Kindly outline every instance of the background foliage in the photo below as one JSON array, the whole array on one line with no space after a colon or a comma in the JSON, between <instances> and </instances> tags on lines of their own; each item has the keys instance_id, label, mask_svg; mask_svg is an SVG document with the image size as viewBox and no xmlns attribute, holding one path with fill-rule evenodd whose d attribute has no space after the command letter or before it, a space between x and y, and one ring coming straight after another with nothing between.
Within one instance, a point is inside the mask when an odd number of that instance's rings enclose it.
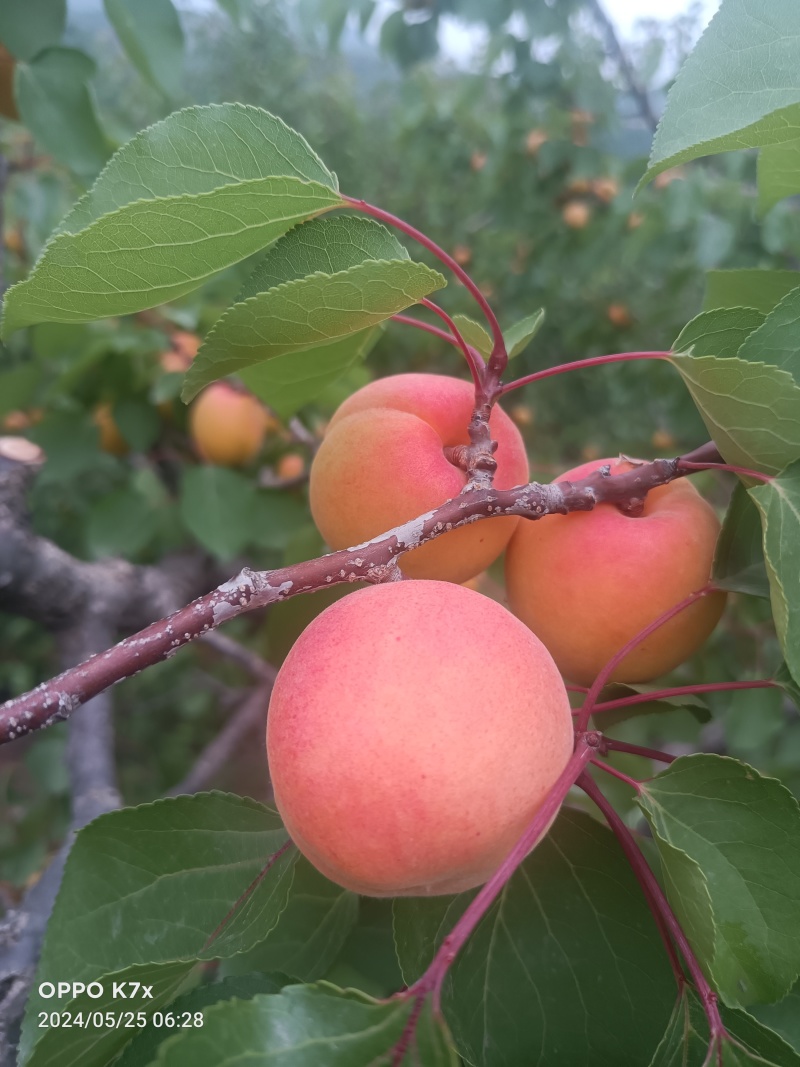
<instances>
[{"instance_id":1,"label":"background foliage","mask_svg":"<svg viewBox=\"0 0 800 1067\"><path fill-rule=\"evenodd\" d=\"M0 12L0 139L4 160L4 282L22 281L75 200L128 138L182 106L235 101L268 109L304 135L347 193L380 204L432 236L473 272L506 327L542 306L547 315L534 341L514 362L519 373L610 351L695 347L671 365L632 362L545 381L508 400L529 445L534 477L547 480L576 461L614 454L673 455L705 439L704 424L738 426L729 461L779 471L797 456L796 358L794 273L798 246L796 141L779 139L768 112L737 115L723 95L715 100L708 131L661 124L646 185L633 200L652 143L651 119L692 39L690 18L647 27L622 68L595 4L575 0L459 1L381 6L359 0L239 0L177 14L169 0L106 0L104 22L94 10L39 0L40 14L14 0ZM253 259L221 256L219 277L159 310L87 322L41 322L9 337L0 357L0 417L26 411L29 434L49 456L30 499L35 528L80 558L152 562L193 546L207 553L209 574L306 559L323 549L307 513L304 484L271 488L284 456L308 453L284 424L271 434L258 464L242 473L202 464L188 443L180 375L164 367L179 330L203 336L249 283ZM610 848L610 833L581 813L565 813L534 863L548 868L547 893L536 899L553 961L581 959L577 974L541 989L526 965L533 883L522 869L501 905L454 971L447 998L464 1025L453 1033L467 1062L513 1063L531 1036L524 1005L538 998L545 1027L567 1027L570 997L586 996L592 1024L585 1062L643 1063L667 1031L661 1062L670 1064L670 975L625 867L594 872L590 857ZM280 1031L272 1015L300 1020L281 1039L300 1041L311 1017L323 1040L353 1033L353 1065L387 1053L404 1026L403 1012L327 986L325 980L381 997L400 986L389 905L344 894L297 860L264 889L283 901L253 899L227 935L212 1000L239 998L234 1009L208 1014L208 1028L163 1046L146 1030L124 1051L122 1063L216 1062L203 1042ZM650 825L667 877L688 896L729 861L714 834L686 841L674 780L705 781L696 760L743 759L800 795L800 735L796 709L780 689L719 694L623 722L618 737L719 755L681 760L635 808L624 786L601 784L634 826ZM790 466L776 485L738 496L728 515L718 570L737 594L725 625L672 682L770 676L795 640L795 611L769 607L795 594L797 538L791 519L798 473ZM125 684L116 694L118 767L126 803L148 803L176 784L224 721L246 676L207 648L194 647ZM213 921L201 915L204 901L237 896L228 869L271 853L260 809L248 846L223 830L228 805L246 822L256 805L229 795L161 802L135 815L143 835L206 805L208 863L218 869L153 897L160 957L135 960L108 938L109 957L86 962L87 972L155 974L166 1005L193 970ZM0 879L10 903L35 879L66 830L65 731L57 727L0 755ZM318 434L340 400L372 377L414 368L463 374L458 355L424 334L389 324L339 351L340 368L300 405L289 389L283 409ZM707 949L735 1031L766 1054L757 1022L734 1013L758 1000L781 1002L752 1009L788 1041L798 1042L792 966L745 959L719 944ZM53 672L51 639L31 622L0 615L0 696L22 692ZM230 632L278 666L298 631L338 592L331 590L235 622ZM403 980L412 980L459 901L398 904L393 922ZM766 914L785 933L798 916L764 903L739 909L743 885L714 914L686 915L687 926L740 924L758 942ZM761 416L713 385L722 359L770 409L785 403L786 438L761 440ZM268 802L263 753L252 745L220 779L219 787ZM725 58L707 35L691 58L671 100L695 99ZM46 966L58 967L88 887L66 884L55 921L67 940L50 939ZM104 817L82 839L86 878L117 838L125 812ZM790 36L775 68L782 128L794 129L796 101ZM592 1001L584 983L609 928L615 928L614 982ZM85 1063L104 1063L123 1045L75 1033L66 1047ZM102 450L94 412L108 404L126 444L122 456ZM629 989L638 996L625 1060L604 1020L623 1018ZM570 910L580 898L594 902L593 935L569 941ZM440 1032L425 1020L426 1063L452 1062ZM469 30L469 55L443 51L444 28L453 21ZM697 484L721 510L728 504L730 481L708 473ZM66 1035L49 1033L30 1062L60 1062ZM196 941L184 941L180 923L187 892L200 910ZM413 278L435 287L434 261L414 250ZM466 293L452 284L440 297L449 312L471 312ZM97 191L77 209L83 225L110 208ZM767 569L760 554L759 512L773 546ZM380 256L364 236L363 259L403 258L402 245ZM640 777L649 765L620 754L616 765ZM267 938L252 946L245 932L258 915ZM800 1055L779 1047L773 1062L795 1064ZM165 853L163 878L184 871ZM739 268L770 270L756 277L721 273ZM709 796L712 824L726 798ZM742 973L760 988L741 996ZM494 571L483 589L501 597ZM753 850L765 828L752 824ZM508 1030L509 1013L526 1025Z\"/></svg>"}]
</instances>

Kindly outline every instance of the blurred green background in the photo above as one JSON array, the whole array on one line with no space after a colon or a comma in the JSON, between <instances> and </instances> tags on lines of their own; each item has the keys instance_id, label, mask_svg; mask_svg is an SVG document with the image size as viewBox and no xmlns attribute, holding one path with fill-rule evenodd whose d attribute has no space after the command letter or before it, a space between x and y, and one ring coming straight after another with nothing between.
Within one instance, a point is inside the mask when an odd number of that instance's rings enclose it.
<instances>
[{"instance_id":1,"label":"blurred green background","mask_svg":"<svg viewBox=\"0 0 800 1067\"><path fill-rule=\"evenodd\" d=\"M168 92L148 83L131 63L96 5L72 4L64 43L89 53L97 64L81 106L102 133L101 155L180 106L235 100L268 109L302 132L339 178L343 192L371 200L416 225L456 257L481 286L505 326L544 306L546 324L514 366L517 376L554 364L617 351L667 348L701 307L705 270L748 266L797 268L798 222L792 201L779 203L761 222L755 216L755 154L721 155L663 175L633 198L669 83L699 33L699 7L669 21L649 20L623 41L624 65L595 2L580 0L407 0L404 4L366 0L221 0L181 8L184 54ZM263 488L288 454L309 460L309 449L285 428L271 431L259 460L241 473L202 465L186 436L186 412L176 399L181 377L162 357L180 347L180 331L200 337L237 293L252 264L244 263L188 299L152 314L84 326L42 326L16 336L0 356L0 413L8 432L25 432L43 446L49 457L30 497L34 528L83 559L120 555L135 562L156 562L172 551L206 552L210 579L248 563L262 568L316 555L323 549L308 516L303 478L287 488ZM666 365L636 361L557 377L511 395L506 405L528 441L533 476L545 481L581 460L607 455L674 455L705 441L705 430L676 372ZM194 647L116 689L118 767L126 802L149 801L175 784L226 720L249 678L208 648ZM63 766L64 728L0 750L0 886L11 900L39 871L68 824L68 784ZM633 720L616 728L627 739L728 752L779 774L800 794L800 731L795 714L770 690L711 697L712 722L698 709ZM24 278L46 239L91 177L92 161L73 155L81 146L43 144L19 123L0 118L0 147L9 169L3 200L4 283ZM724 624L693 662L676 671L675 683L768 676L779 660L766 601L733 599ZM299 413L304 426L317 435L339 402L372 377L414 369L466 374L457 352L421 332L391 323L367 359ZM54 639L33 623L0 614L0 698L26 690L55 671ZM298 631L328 600L319 593L237 621L225 630L278 664ZM263 752L254 744L218 783L258 797L268 795ZM124 439L124 455L102 450L96 418L97 405L107 405ZM696 483L722 512L732 487L725 476L706 475ZM448 311L475 314L464 289L452 283L439 300ZM502 598L497 567L482 590ZM620 765L647 774L647 766L620 758Z\"/></svg>"}]
</instances>

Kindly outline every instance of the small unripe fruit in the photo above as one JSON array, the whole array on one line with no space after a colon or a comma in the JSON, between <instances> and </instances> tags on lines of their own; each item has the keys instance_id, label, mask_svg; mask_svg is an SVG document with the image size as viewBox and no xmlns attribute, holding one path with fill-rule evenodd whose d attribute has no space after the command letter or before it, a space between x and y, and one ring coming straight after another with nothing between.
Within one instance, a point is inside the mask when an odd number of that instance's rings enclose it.
<instances>
[{"instance_id":1,"label":"small unripe fruit","mask_svg":"<svg viewBox=\"0 0 800 1067\"><path fill-rule=\"evenodd\" d=\"M654 187L659 190L665 188L674 181L685 179L685 170L681 167L674 167L662 172L655 177L653 183Z\"/></svg>"},{"instance_id":2,"label":"small unripe fruit","mask_svg":"<svg viewBox=\"0 0 800 1067\"><path fill-rule=\"evenodd\" d=\"M612 303L607 310L607 318L613 325L619 328L629 328L632 324L633 318L627 306L621 303Z\"/></svg>"},{"instance_id":3,"label":"small unripe fruit","mask_svg":"<svg viewBox=\"0 0 800 1067\"><path fill-rule=\"evenodd\" d=\"M100 438L100 447L110 454L121 457L127 454L130 450L130 446L121 433L113 417L111 404L105 402L96 408L93 415L93 421L99 430Z\"/></svg>"},{"instance_id":4,"label":"small unripe fruit","mask_svg":"<svg viewBox=\"0 0 800 1067\"><path fill-rule=\"evenodd\" d=\"M588 224L592 215L591 209L588 204L583 201L577 200L573 200L566 203L562 211L562 217L567 226L574 229L584 229Z\"/></svg>"},{"instance_id":5,"label":"small unripe fruit","mask_svg":"<svg viewBox=\"0 0 800 1067\"><path fill-rule=\"evenodd\" d=\"M541 129L534 128L530 130L526 138L526 153L530 156L535 156L541 147L548 139L547 134Z\"/></svg>"},{"instance_id":6,"label":"small unripe fruit","mask_svg":"<svg viewBox=\"0 0 800 1067\"><path fill-rule=\"evenodd\" d=\"M228 383L220 381L208 386L193 404L189 416L190 434L198 454L207 462L222 466L242 466L252 461L261 450L271 417L258 399L249 393L240 391Z\"/></svg>"},{"instance_id":7,"label":"small unripe fruit","mask_svg":"<svg viewBox=\"0 0 800 1067\"><path fill-rule=\"evenodd\" d=\"M474 404L474 390L470 382L441 375L403 374L376 380L350 396L335 413L311 466L309 491L311 511L319 531L332 548L340 549L361 544L391 529L416 519L462 493L467 479L465 471L451 461L445 449L470 443L467 430ZM505 516L480 521L449 532L403 555L398 564L407 576L461 582L484 570L503 550L519 519ZM498 443L494 483L497 488L510 488L528 482L528 468L523 439L508 415L496 404L489 419L492 438Z\"/></svg>"},{"instance_id":8,"label":"small unripe fruit","mask_svg":"<svg viewBox=\"0 0 800 1067\"><path fill-rule=\"evenodd\" d=\"M476 150L471 154L470 165L472 170L476 172L483 170L487 162L488 158L487 153Z\"/></svg>"},{"instance_id":9,"label":"small unripe fruit","mask_svg":"<svg viewBox=\"0 0 800 1067\"><path fill-rule=\"evenodd\" d=\"M595 179L592 183L592 191L597 198L602 202L608 204L619 194L620 188L619 183L613 178L608 177Z\"/></svg>"},{"instance_id":10,"label":"small unripe fruit","mask_svg":"<svg viewBox=\"0 0 800 1067\"><path fill-rule=\"evenodd\" d=\"M290 453L281 457L278 462L276 470L279 477L286 481L298 479L304 474L306 467L305 460L301 455L294 453Z\"/></svg>"},{"instance_id":11,"label":"small unripe fruit","mask_svg":"<svg viewBox=\"0 0 800 1067\"><path fill-rule=\"evenodd\" d=\"M567 763L574 745L572 718L564 684L543 644L500 604L461 586L431 581L404 581L369 587L346 596L317 616L296 642L280 670L270 700L267 730L269 764L276 804L292 840L315 867L334 882L360 894L384 897L457 893L485 883L512 849ZM496 683L476 674L476 664L484 657L490 640Z\"/></svg>"},{"instance_id":12,"label":"small unripe fruit","mask_svg":"<svg viewBox=\"0 0 800 1067\"><path fill-rule=\"evenodd\" d=\"M566 192L574 196L579 196L588 194L591 189L591 183L589 179L581 177L572 179L566 187Z\"/></svg>"},{"instance_id":13,"label":"small unripe fruit","mask_svg":"<svg viewBox=\"0 0 800 1067\"><path fill-rule=\"evenodd\" d=\"M472 252L468 245L460 244L453 249L452 257L460 266L464 267L468 266L472 259Z\"/></svg>"},{"instance_id":14,"label":"small unripe fruit","mask_svg":"<svg viewBox=\"0 0 800 1067\"><path fill-rule=\"evenodd\" d=\"M676 442L674 436L667 431L662 429L657 429L653 434L651 440L653 448L660 451L673 451L676 447Z\"/></svg>"},{"instance_id":15,"label":"small unripe fruit","mask_svg":"<svg viewBox=\"0 0 800 1067\"><path fill-rule=\"evenodd\" d=\"M608 661L633 638L672 607L707 584L711 572L720 525L712 508L684 477L648 492L642 514L634 517L607 503L598 504L593 511L549 516L541 520L520 522L506 553L506 582L510 607L546 645L565 677L576 683L589 686ZM662 626L629 653L610 675L613 681L636 683L649 681L677 667L701 646L718 622L725 603L724 593L715 593L702 598ZM633 469L628 462L600 458L563 474L556 481L582 479L602 465L610 464L612 477Z\"/></svg>"},{"instance_id":16,"label":"small unripe fruit","mask_svg":"<svg viewBox=\"0 0 800 1067\"><path fill-rule=\"evenodd\" d=\"M18 433L27 429L31 426L32 421L28 414L21 410L14 410L7 413L4 417L2 423L3 430L12 433Z\"/></svg>"},{"instance_id":17,"label":"small unripe fruit","mask_svg":"<svg viewBox=\"0 0 800 1067\"><path fill-rule=\"evenodd\" d=\"M534 414L533 410L529 405L523 404L516 404L510 408L509 413L511 417L517 425L526 428L532 426L534 421Z\"/></svg>"}]
</instances>

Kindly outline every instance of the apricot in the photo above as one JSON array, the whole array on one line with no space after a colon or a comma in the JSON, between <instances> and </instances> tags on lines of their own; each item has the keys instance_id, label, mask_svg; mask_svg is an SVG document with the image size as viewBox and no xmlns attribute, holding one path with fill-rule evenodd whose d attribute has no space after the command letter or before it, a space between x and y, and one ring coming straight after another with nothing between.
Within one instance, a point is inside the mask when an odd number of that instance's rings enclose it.
<instances>
[{"instance_id":1,"label":"apricot","mask_svg":"<svg viewBox=\"0 0 800 1067\"><path fill-rule=\"evenodd\" d=\"M597 199L608 205L619 193L620 189L619 183L614 178L608 177L594 179L591 185L592 191Z\"/></svg>"},{"instance_id":2,"label":"apricot","mask_svg":"<svg viewBox=\"0 0 800 1067\"><path fill-rule=\"evenodd\" d=\"M380 534L417 517L458 496L466 484L466 473L446 458L445 447L468 443L467 429L473 408L473 385L451 377L427 374L404 374L376 380L350 396L334 414L310 470L310 506L316 526L331 548L340 549L366 542ZM463 582L483 570L503 551L519 520L513 516L483 520L447 533L401 557L400 567L407 576ZM495 486L507 489L528 482L528 468L523 438L507 414L495 405L490 420L491 437L497 442Z\"/></svg>"},{"instance_id":3,"label":"apricot","mask_svg":"<svg viewBox=\"0 0 800 1067\"><path fill-rule=\"evenodd\" d=\"M626 643L675 604L706 585L710 574L720 525L714 510L685 478L649 491L640 517L628 516L612 504L600 504L592 511L521 522L507 549L506 580L510 608L546 645L565 677L578 684L591 685L599 671ZM697 650L718 623L725 604L725 594L716 593L703 598L658 629L625 657L610 676L612 680L628 683L647 682L675 668ZM600 458L564 473L556 481L582 479L603 464L611 464L612 477L631 469L631 463Z\"/></svg>"},{"instance_id":4,"label":"apricot","mask_svg":"<svg viewBox=\"0 0 800 1067\"><path fill-rule=\"evenodd\" d=\"M93 420L99 431L100 446L102 450L119 457L126 455L130 450L130 446L121 433L112 413L112 404L104 403L96 407L93 414Z\"/></svg>"},{"instance_id":5,"label":"apricot","mask_svg":"<svg viewBox=\"0 0 800 1067\"><path fill-rule=\"evenodd\" d=\"M537 128L533 128L528 132L525 143L526 153L530 156L535 156L543 144L547 142L548 136L544 130Z\"/></svg>"},{"instance_id":6,"label":"apricot","mask_svg":"<svg viewBox=\"0 0 800 1067\"><path fill-rule=\"evenodd\" d=\"M632 325L633 318L627 306L621 303L612 303L607 309L607 318L611 323L619 328L626 328Z\"/></svg>"},{"instance_id":7,"label":"apricot","mask_svg":"<svg viewBox=\"0 0 800 1067\"><path fill-rule=\"evenodd\" d=\"M565 687L547 650L535 636L498 603L461 586L431 581L403 581L361 589L339 600L316 617L298 639L280 669L270 701L266 746L276 803L291 838L309 861L329 879L357 893L372 896L421 896L459 892L485 883L514 846L568 761L573 748L573 725ZM488 645L491 639L494 682L475 671Z\"/></svg>"},{"instance_id":8,"label":"apricot","mask_svg":"<svg viewBox=\"0 0 800 1067\"><path fill-rule=\"evenodd\" d=\"M191 407L189 415L190 436L199 455L207 462L222 466L242 466L252 461L261 450L270 421L269 413L255 396L236 388L229 383L220 380L205 389Z\"/></svg>"},{"instance_id":9,"label":"apricot","mask_svg":"<svg viewBox=\"0 0 800 1067\"><path fill-rule=\"evenodd\" d=\"M279 477L284 480L288 481L300 478L305 473L305 462L304 457L296 453L288 453L281 457L277 464L276 470Z\"/></svg>"},{"instance_id":10,"label":"apricot","mask_svg":"<svg viewBox=\"0 0 800 1067\"><path fill-rule=\"evenodd\" d=\"M566 203L562 211L562 217L567 226L574 229L582 229L586 227L591 219L592 213L591 208L584 201L578 200L571 200Z\"/></svg>"}]
</instances>

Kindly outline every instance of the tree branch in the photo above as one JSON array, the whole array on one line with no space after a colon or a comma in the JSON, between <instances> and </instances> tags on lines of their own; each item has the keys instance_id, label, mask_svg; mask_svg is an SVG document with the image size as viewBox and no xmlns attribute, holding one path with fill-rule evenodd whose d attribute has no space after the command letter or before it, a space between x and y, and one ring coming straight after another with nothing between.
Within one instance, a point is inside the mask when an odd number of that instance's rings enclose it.
<instances>
[{"instance_id":1,"label":"tree branch","mask_svg":"<svg viewBox=\"0 0 800 1067\"><path fill-rule=\"evenodd\" d=\"M588 0L588 4L601 28L606 38L608 48L615 58L621 73L637 105L643 119L654 134L658 124L658 119L653 110L646 89L640 85L626 53L618 37L613 23L605 11L599 0Z\"/></svg>"},{"instance_id":2,"label":"tree branch","mask_svg":"<svg viewBox=\"0 0 800 1067\"><path fill-rule=\"evenodd\" d=\"M602 467L577 482L564 481L545 485L533 483L507 490L473 488L468 485L459 497L362 545L273 571L258 572L245 568L236 577L98 655L0 706L0 743L4 743L68 717L78 706L117 682L150 665L171 657L180 647L216 628L223 622L247 611L335 584L365 580L373 583L400 578L397 557L451 530L485 519L509 515L541 520L546 515L592 510L598 503L613 503L623 508L643 498L649 490L683 476L677 460L658 459L611 478L609 467Z\"/></svg>"},{"instance_id":3,"label":"tree branch","mask_svg":"<svg viewBox=\"0 0 800 1067\"><path fill-rule=\"evenodd\" d=\"M247 696L219 734L203 749L190 771L180 783L168 791L167 796L175 796L194 793L208 787L228 764L248 734L265 725L269 700L272 689L272 681L267 681L258 686ZM271 667L273 679L277 672Z\"/></svg>"}]
</instances>

